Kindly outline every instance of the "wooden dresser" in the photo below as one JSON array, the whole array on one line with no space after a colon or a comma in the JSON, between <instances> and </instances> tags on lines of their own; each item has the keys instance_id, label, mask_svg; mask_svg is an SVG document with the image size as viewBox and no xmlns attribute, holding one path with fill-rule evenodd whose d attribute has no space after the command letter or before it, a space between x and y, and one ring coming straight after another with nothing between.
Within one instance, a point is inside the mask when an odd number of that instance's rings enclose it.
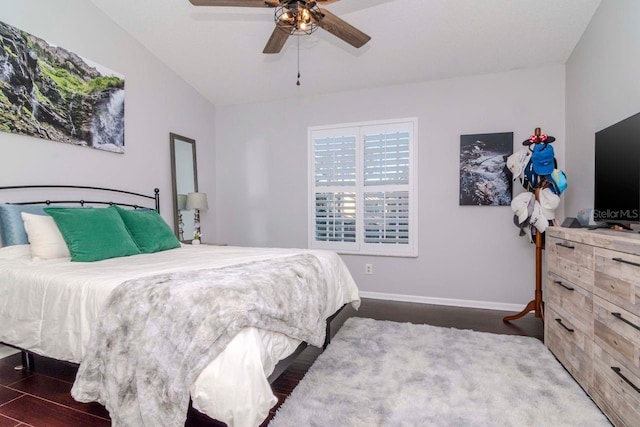
<instances>
[{"instance_id":1,"label":"wooden dresser","mask_svg":"<svg viewBox=\"0 0 640 427\"><path fill-rule=\"evenodd\" d=\"M549 227L546 232L546 243L547 277L545 285L545 343L559 360L616 426L640 426L640 234L636 233L607 230L592 230Z\"/></svg>"}]
</instances>

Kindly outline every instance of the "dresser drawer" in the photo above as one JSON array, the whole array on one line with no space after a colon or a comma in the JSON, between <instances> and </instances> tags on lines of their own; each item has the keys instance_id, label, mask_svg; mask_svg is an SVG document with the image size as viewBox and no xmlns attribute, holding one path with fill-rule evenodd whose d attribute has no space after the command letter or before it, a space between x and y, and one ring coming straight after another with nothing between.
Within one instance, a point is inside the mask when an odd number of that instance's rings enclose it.
<instances>
[{"instance_id":1,"label":"dresser drawer","mask_svg":"<svg viewBox=\"0 0 640 427\"><path fill-rule=\"evenodd\" d=\"M595 257L594 293L599 296L637 315L640 315L640 256L622 253L600 248L595 248Z\"/></svg>"},{"instance_id":2,"label":"dresser drawer","mask_svg":"<svg viewBox=\"0 0 640 427\"><path fill-rule=\"evenodd\" d=\"M573 321L566 316L558 312L556 307L552 304L545 305L545 343L550 350L583 388L587 391L591 381L592 373L591 356L592 338L588 330L581 329L580 323Z\"/></svg>"},{"instance_id":3,"label":"dresser drawer","mask_svg":"<svg viewBox=\"0 0 640 427\"><path fill-rule=\"evenodd\" d=\"M591 332L593 328L593 294L581 287L576 285L569 281L560 277L550 271L547 275L546 294L545 298L552 306L558 314L566 318L574 324L579 324L580 328L585 331L591 336Z\"/></svg>"},{"instance_id":4,"label":"dresser drawer","mask_svg":"<svg viewBox=\"0 0 640 427\"><path fill-rule=\"evenodd\" d=\"M597 404L616 426L626 426L633 427L640 426L640 393L636 387L640 387L640 377L629 371L614 357L598 345L594 343L593 352L593 382L589 393Z\"/></svg>"},{"instance_id":5,"label":"dresser drawer","mask_svg":"<svg viewBox=\"0 0 640 427\"><path fill-rule=\"evenodd\" d=\"M589 291L593 292L594 256L594 249L592 246L568 240L552 237L548 237L546 241L547 263L547 267L548 271Z\"/></svg>"},{"instance_id":6,"label":"dresser drawer","mask_svg":"<svg viewBox=\"0 0 640 427\"><path fill-rule=\"evenodd\" d=\"M594 339L595 343L618 360L625 365L626 369L633 371L635 375L640 377L640 317L636 316L621 308L616 306L605 300L595 295L594 300Z\"/></svg>"}]
</instances>

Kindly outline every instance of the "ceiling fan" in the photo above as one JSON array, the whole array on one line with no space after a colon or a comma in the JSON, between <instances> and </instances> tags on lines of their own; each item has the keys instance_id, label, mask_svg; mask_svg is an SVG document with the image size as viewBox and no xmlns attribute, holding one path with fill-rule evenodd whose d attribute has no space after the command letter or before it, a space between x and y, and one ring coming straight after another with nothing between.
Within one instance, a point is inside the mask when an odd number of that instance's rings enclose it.
<instances>
[{"instance_id":1,"label":"ceiling fan","mask_svg":"<svg viewBox=\"0 0 640 427\"><path fill-rule=\"evenodd\" d=\"M263 51L266 55L279 53L290 35L310 34L320 27L358 49L370 40L369 36L330 12L318 6L333 3L340 0L188 0L195 6L267 7L275 9L274 17L276 26Z\"/></svg>"}]
</instances>

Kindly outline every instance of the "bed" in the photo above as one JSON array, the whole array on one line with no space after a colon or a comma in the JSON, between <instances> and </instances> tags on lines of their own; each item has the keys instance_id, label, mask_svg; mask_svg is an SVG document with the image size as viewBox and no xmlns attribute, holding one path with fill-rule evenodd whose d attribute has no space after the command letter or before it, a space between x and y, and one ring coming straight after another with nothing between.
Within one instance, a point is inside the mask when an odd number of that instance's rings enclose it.
<instances>
[{"instance_id":1,"label":"bed","mask_svg":"<svg viewBox=\"0 0 640 427\"><path fill-rule=\"evenodd\" d=\"M218 273L240 265L272 264L297 257L313 257L327 283L327 291L320 311L323 319L329 318L345 304L359 305L358 290L342 260L334 252L290 249L179 245L175 248L90 262L71 262L68 257L33 259L34 243L0 247L0 321L3 327L0 331L0 342L41 355L80 364L80 369L93 332L114 289L120 289L122 283L166 275L183 275L201 271L219 269ZM282 333L269 331L255 327L244 327L233 337L219 354L201 371L190 385L189 392L194 408L231 426L257 426L268 414L269 410L277 401L270 388L269 379L279 361L286 358L300 348L301 341ZM157 190L152 198L155 202L155 210L159 205ZM122 203L130 208L139 209L137 203ZM83 202L82 205L95 205L97 202ZM62 200L65 205L70 203L67 198Z\"/></svg>"}]
</instances>

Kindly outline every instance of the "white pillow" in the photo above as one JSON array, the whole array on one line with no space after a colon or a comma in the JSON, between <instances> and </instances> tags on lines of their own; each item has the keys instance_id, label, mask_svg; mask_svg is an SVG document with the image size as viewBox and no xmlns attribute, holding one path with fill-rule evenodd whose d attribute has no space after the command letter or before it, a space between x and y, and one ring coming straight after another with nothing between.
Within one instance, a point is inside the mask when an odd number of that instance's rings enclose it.
<instances>
[{"instance_id":1,"label":"white pillow","mask_svg":"<svg viewBox=\"0 0 640 427\"><path fill-rule=\"evenodd\" d=\"M0 260L7 260L23 259L31 260L30 245L26 244L27 245L14 245L0 248Z\"/></svg>"},{"instance_id":2,"label":"white pillow","mask_svg":"<svg viewBox=\"0 0 640 427\"><path fill-rule=\"evenodd\" d=\"M37 260L43 260L70 257L71 256L65 241L54 220L51 216L36 215L23 212L21 214L24 223L24 227L29 240L32 259Z\"/></svg>"}]
</instances>

